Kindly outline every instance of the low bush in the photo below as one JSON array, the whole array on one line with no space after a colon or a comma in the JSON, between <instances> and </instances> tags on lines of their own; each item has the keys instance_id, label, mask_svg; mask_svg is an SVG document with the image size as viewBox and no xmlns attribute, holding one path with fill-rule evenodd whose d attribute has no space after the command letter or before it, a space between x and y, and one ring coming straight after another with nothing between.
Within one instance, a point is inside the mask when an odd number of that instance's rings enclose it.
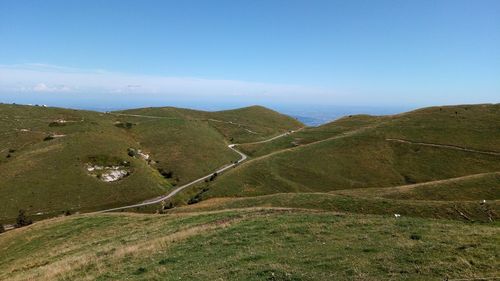
<instances>
[{"instance_id":1,"label":"low bush","mask_svg":"<svg viewBox=\"0 0 500 281\"><path fill-rule=\"evenodd\" d=\"M171 171L167 171L162 168L158 168L158 172L165 178L167 179L171 179L173 176L173 172Z\"/></svg>"},{"instance_id":2,"label":"low bush","mask_svg":"<svg viewBox=\"0 0 500 281\"><path fill-rule=\"evenodd\" d=\"M18 215L16 219L16 227L21 227L26 226L32 224L32 220L27 218L24 210L22 209L20 209Z\"/></svg>"},{"instance_id":3,"label":"low bush","mask_svg":"<svg viewBox=\"0 0 500 281\"><path fill-rule=\"evenodd\" d=\"M115 126L119 128L130 129L131 129L135 124L128 122L124 122L126 123L119 122L121 123L116 123Z\"/></svg>"},{"instance_id":4,"label":"low bush","mask_svg":"<svg viewBox=\"0 0 500 281\"><path fill-rule=\"evenodd\" d=\"M418 234L411 234L410 237L410 239L415 240L420 240L421 238L422 237Z\"/></svg>"},{"instance_id":5,"label":"low bush","mask_svg":"<svg viewBox=\"0 0 500 281\"><path fill-rule=\"evenodd\" d=\"M59 122L53 121L55 122L50 122L49 125L49 127L59 127L66 126L66 124L61 122Z\"/></svg>"}]
</instances>

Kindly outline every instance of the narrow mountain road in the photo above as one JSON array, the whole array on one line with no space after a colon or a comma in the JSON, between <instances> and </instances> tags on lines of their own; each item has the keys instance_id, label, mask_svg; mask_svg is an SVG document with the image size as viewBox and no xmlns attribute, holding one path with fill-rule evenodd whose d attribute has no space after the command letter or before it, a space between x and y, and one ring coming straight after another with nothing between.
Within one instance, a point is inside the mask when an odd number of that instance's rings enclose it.
<instances>
[{"instance_id":1,"label":"narrow mountain road","mask_svg":"<svg viewBox=\"0 0 500 281\"><path fill-rule=\"evenodd\" d=\"M154 119L160 119L179 120L187 120L184 118L175 117L159 116L145 115L131 114L108 112L107 114L118 116L133 117L145 118ZM189 120L205 121L209 121L228 124L233 125L240 127L250 127L247 125L230 121L227 121L209 118L208 119L204 118L194 118ZM251 133L256 134L258 134L248 129L244 129Z\"/></svg>"},{"instance_id":2,"label":"narrow mountain road","mask_svg":"<svg viewBox=\"0 0 500 281\"><path fill-rule=\"evenodd\" d=\"M144 118L157 119L180 119L182 118L174 117L156 116L146 115L128 114L120 113L108 112L110 113L105 113L108 114L118 116L136 117Z\"/></svg>"},{"instance_id":3,"label":"narrow mountain road","mask_svg":"<svg viewBox=\"0 0 500 281\"><path fill-rule=\"evenodd\" d=\"M227 121L210 118L206 119L204 118L195 118L190 120L214 122L215 122L228 124L243 128L246 132L253 134L258 135L260 134L249 129L249 125L239 123L231 121ZM177 117L155 116L147 115L129 114L121 113L107 112L106 114L114 115L117 116L134 117L154 119L159 119L178 120L185 120L187 119Z\"/></svg>"},{"instance_id":4,"label":"narrow mountain road","mask_svg":"<svg viewBox=\"0 0 500 281\"><path fill-rule=\"evenodd\" d=\"M408 140L391 138L387 138L386 141L391 141L410 144L417 145L427 146L431 147L444 148L457 150L476 153L485 154L489 155L500 156L500 152L490 151L474 150L476 149L467 148L453 145L441 144L434 143L418 142Z\"/></svg>"},{"instance_id":5,"label":"narrow mountain road","mask_svg":"<svg viewBox=\"0 0 500 281\"><path fill-rule=\"evenodd\" d=\"M283 149L279 150L260 156L253 158L245 163L246 164L264 159L269 157L288 152L297 150L306 147L316 145L320 143L326 142L351 136L365 131L373 128L377 126L365 126L367 127L362 127L358 129L353 130L341 133L337 135L320 140L304 144L301 144L297 146ZM291 133L295 133L305 128L305 127L283 134L278 137L282 137L287 135ZM250 143L244 143L247 144L255 144L267 142L276 139L277 137L274 137L273 139Z\"/></svg>"},{"instance_id":6,"label":"narrow mountain road","mask_svg":"<svg viewBox=\"0 0 500 281\"><path fill-rule=\"evenodd\" d=\"M484 173L472 174L469 175L452 178L431 181L418 183L414 184L410 184L398 186L390 187L391 189L399 191L408 191L419 187L426 186L430 186L439 184L450 183L459 182L465 180L476 179L492 175L500 175L500 172L488 172Z\"/></svg>"},{"instance_id":7,"label":"narrow mountain road","mask_svg":"<svg viewBox=\"0 0 500 281\"><path fill-rule=\"evenodd\" d=\"M155 198L139 203L131 205L102 210L93 213L102 213L107 212L118 211L133 208L157 204L174 196L181 191L195 184L203 181L212 177L215 173L219 174L233 167L246 160L249 157L243 153L235 148L239 144L229 144L228 148L239 154L241 157L239 160L231 164L229 164L207 175L176 188L169 193L163 196ZM266 140L257 143L268 142L274 140L281 137L286 136L297 131L291 131L284 133ZM142 115L137 117L143 117Z\"/></svg>"},{"instance_id":8,"label":"narrow mountain road","mask_svg":"<svg viewBox=\"0 0 500 281\"><path fill-rule=\"evenodd\" d=\"M293 133L295 133L305 128L306 127L303 127L296 130L291 130L282 134L276 136L265 140L255 142L247 143L243 143L246 144L257 144L269 142L282 137L287 136Z\"/></svg>"},{"instance_id":9,"label":"narrow mountain road","mask_svg":"<svg viewBox=\"0 0 500 281\"><path fill-rule=\"evenodd\" d=\"M489 172L483 173L473 174L457 177L423 182L412 184L408 184L396 186L380 187L357 188L353 189L348 189L334 190L327 193L334 194L342 195L359 196L373 196L373 194L377 194L376 197L382 197L389 194L397 192L407 192L416 189L420 187L430 186L449 183L459 183L466 180L475 179L479 179L483 177L494 175L500 175L500 170L495 172Z\"/></svg>"}]
</instances>

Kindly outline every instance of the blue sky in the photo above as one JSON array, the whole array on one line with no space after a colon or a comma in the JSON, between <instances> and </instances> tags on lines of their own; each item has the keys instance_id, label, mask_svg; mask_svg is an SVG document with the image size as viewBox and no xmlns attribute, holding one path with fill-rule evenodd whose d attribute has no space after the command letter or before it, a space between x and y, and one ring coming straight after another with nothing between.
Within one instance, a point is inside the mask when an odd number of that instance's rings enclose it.
<instances>
[{"instance_id":1,"label":"blue sky","mask_svg":"<svg viewBox=\"0 0 500 281\"><path fill-rule=\"evenodd\" d=\"M178 104L198 106L204 103L219 104L274 104L400 106L412 107L442 104L500 102L500 1L474 0L343 1L295 0L172 1L76 0L14 1L0 0L0 102L38 102L74 105L79 103L114 105L118 99L123 106Z\"/></svg>"}]
</instances>

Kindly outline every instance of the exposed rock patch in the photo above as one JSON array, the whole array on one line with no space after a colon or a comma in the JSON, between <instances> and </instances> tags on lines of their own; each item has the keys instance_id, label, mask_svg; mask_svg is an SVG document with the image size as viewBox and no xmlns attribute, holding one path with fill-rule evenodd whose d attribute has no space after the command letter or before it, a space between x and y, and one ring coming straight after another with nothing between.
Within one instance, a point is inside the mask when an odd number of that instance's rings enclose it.
<instances>
[{"instance_id":1,"label":"exposed rock patch","mask_svg":"<svg viewBox=\"0 0 500 281\"><path fill-rule=\"evenodd\" d=\"M124 161L117 159L104 156L95 156L89 158L89 162L85 164L85 168L88 174L101 180L105 182L113 182L118 181L130 175L131 173L130 162Z\"/></svg>"},{"instance_id":2,"label":"exposed rock patch","mask_svg":"<svg viewBox=\"0 0 500 281\"><path fill-rule=\"evenodd\" d=\"M124 178L130 174L129 168L123 165L110 166L106 166L94 165L90 163L87 163L86 169L88 173L92 176L96 177L101 180L107 182L112 182L117 181Z\"/></svg>"}]
</instances>

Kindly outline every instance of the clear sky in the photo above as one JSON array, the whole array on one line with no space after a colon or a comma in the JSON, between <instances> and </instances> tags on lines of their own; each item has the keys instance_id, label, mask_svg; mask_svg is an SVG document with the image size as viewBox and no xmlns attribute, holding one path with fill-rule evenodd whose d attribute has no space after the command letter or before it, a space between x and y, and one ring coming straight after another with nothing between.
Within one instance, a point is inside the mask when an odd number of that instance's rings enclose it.
<instances>
[{"instance_id":1,"label":"clear sky","mask_svg":"<svg viewBox=\"0 0 500 281\"><path fill-rule=\"evenodd\" d=\"M204 103L339 105L386 106L416 106L467 103L500 102L500 1L496 0L401 0L385 1L283 0L179 1L72 0L16 1L0 0L0 102L41 102L62 104L149 105Z\"/></svg>"}]
</instances>

